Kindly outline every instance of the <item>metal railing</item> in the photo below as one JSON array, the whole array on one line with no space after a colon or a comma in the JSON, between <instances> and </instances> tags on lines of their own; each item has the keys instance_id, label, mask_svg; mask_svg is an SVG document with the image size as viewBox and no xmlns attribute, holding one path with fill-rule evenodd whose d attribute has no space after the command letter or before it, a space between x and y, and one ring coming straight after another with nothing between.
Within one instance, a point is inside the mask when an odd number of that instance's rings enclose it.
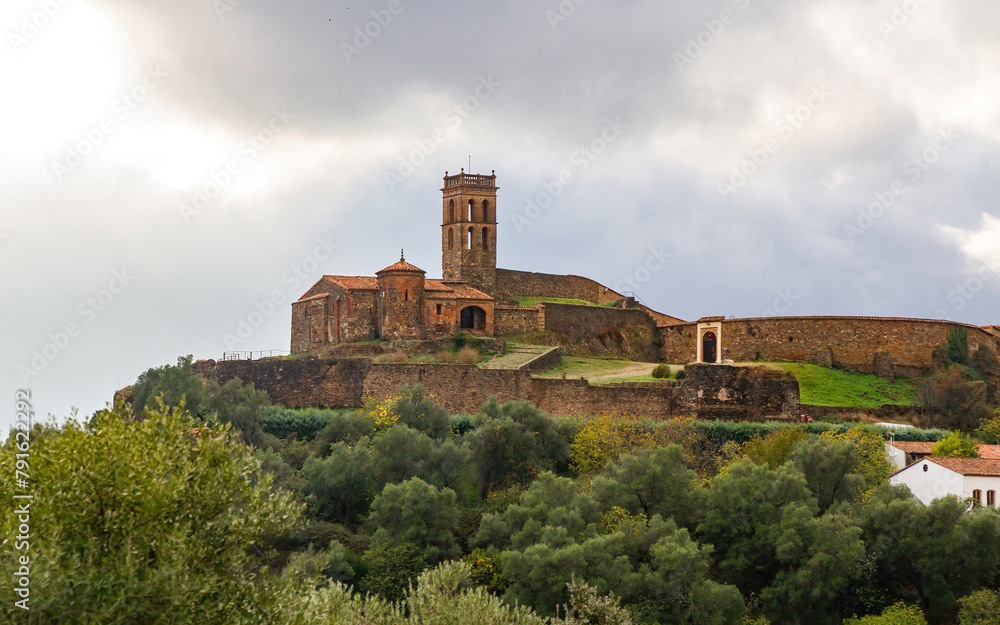
<instances>
[{"instance_id":1,"label":"metal railing","mask_svg":"<svg viewBox=\"0 0 1000 625\"><path fill-rule=\"evenodd\" d=\"M223 352L222 361L239 360L258 360L264 358L286 356L291 354L288 350L263 350L259 351L231 352Z\"/></svg>"}]
</instances>

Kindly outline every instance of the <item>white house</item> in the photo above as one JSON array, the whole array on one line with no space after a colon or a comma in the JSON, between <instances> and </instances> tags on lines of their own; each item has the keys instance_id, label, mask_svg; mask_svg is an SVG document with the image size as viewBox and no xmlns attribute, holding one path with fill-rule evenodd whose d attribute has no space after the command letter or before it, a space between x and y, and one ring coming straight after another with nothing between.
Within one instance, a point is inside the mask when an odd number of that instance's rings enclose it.
<instances>
[{"instance_id":1,"label":"white house","mask_svg":"<svg viewBox=\"0 0 1000 625\"><path fill-rule=\"evenodd\" d=\"M983 505L997 507L997 494L1000 490L1000 458L991 458L925 457L890 476L890 484L906 484L917 499L926 505L935 499L948 495L954 495L963 500L972 499Z\"/></svg>"},{"instance_id":2,"label":"white house","mask_svg":"<svg viewBox=\"0 0 1000 625\"><path fill-rule=\"evenodd\" d=\"M891 464L899 471L909 465L932 455L932 450L935 444L931 442L917 442L896 441L885 443L885 448ZM979 444L977 447L980 458L1000 459L1000 445Z\"/></svg>"}]
</instances>

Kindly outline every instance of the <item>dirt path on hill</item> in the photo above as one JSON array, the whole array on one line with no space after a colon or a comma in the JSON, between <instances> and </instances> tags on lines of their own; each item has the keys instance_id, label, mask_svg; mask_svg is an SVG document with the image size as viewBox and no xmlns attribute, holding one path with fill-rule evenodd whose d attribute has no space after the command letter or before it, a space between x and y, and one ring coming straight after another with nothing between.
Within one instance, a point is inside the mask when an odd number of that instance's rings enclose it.
<instances>
[{"instance_id":1,"label":"dirt path on hill","mask_svg":"<svg viewBox=\"0 0 1000 625\"><path fill-rule=\"evenodd\" d=\"M616 378L649 375L655 367L656 363L638 363L610 373L604 373L600 375L592 376L585 374L583 376L592 381L597 381Z\"/></svg>"}]
</instances>

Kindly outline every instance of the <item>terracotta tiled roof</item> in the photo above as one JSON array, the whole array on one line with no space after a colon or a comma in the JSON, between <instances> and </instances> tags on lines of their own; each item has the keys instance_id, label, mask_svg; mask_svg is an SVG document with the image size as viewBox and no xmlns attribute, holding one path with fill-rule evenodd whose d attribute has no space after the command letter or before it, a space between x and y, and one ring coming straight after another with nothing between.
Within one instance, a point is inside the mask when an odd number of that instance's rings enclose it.
<instances>
[{"instance_id":1,"label":"terracotta tiled roof","mask_svg":"<svg viewBox=\"0 0 1000 625\"><path fill-rule=\"evenodd\" d=\"M299 299L296 303L306 302L307 301L320 299L331 296L328 292L316 295Z\"/></svg>"},{"instance_id":2,"label":"terracotta tiled roof","mask_svg":"<svg viewBox=\"0 0 1000 625\"><path fill-rule=\"evenodd\" d=\"M1000 477L1000 459L982 458L931 457L922 461L932 462L960 474L967 476L993 476Z\"/></svg>"},{"instance_id":3,"label":"terracotta tiled roof","mask_svg":"<svg viewBox=\"0 0 1000 625\"><path fill-rule=\"evenodd\" d=\"M931 442L917 442L895 441L892 445L907 454L923 454L930 455L935 443ZM989 445L981 444L977 446L981 458L988 459L996 459L1000 460L1000 445Z\"/></svg>"},{"instance_id":4,"label":"terracotta tiled roof","mask_svg":"<svg viewBox=\"0 0 1000 625\"><path fill-rule=\"evenodd\" d=\"M455 282L446 283L439 280L429 279L425 281L425 291L433 292L434 296L460 299L481 300L493 300L494 298L485 293L474 288L465 283Z\"/></svg>"},{"instance_id":5,"label":"terracotta tiled roof","mask_svg":"<svg viewBox=\"0 0 1000 625\"><path fill-rule=\"evenodd\" d=\"M452 285L452 289L458 298L465 299L493 300L494 298L483 292L468 285Z\"/></svg>"},{"instance_id":6,"label":"terracotta tiled roof","mask_svg":"<svg viewBox=\"0 0 1000 625\"><path fill-rule=\"evenodd\" d=\"M425 291L431 291L448 293L452 293L453 289L449 286L445 284L441 281L433 279L425 279Z\"/></svg>"},{"instance_id":7,"label":"terracotta tiled roof","mask_svg":"<svg viewBox=\"0 0 1000 625\"><path fill-rule=\"evenodd\" d=\"M380 275L387 272L411 272L426 273L425 271L405 261L405 259L401 256L400 260L394 264L377 272L376 275Z\"/></svg>"},{"instance_id":8,"label":"terracotta tiled roof","mask_svg":"<svg viewBox=\"0 0 1000 625\"><path fill-rule=\"evenodd\" d=\"M890 444L893 446L907 454L931 454L935 443L931 442L917 442L897 441Z\"/></svg>"},{"instance_id":9,"label":"terracotta tiled roof","mask_svg":"<svg viewBox=\"0 0 1000 625\"><path fill-rule=\"evenodd\" d=\"M322 278L347 290L377 290L377 281L375 277L365 276L331 276L327 275Z\"/></svg>"}]
</instances>

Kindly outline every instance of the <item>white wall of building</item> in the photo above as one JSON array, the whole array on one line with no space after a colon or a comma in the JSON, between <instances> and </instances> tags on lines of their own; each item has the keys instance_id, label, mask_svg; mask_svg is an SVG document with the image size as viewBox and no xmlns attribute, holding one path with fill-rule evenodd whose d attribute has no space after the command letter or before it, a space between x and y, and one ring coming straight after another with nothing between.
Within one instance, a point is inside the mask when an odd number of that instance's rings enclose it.
<instances>
[{"instance_id":1,"label":"white wall of building","mask_svg":"<svg viewBox=\"0 0 1000 625\"><path fill-rule=\"evenodd\" d=\"M890 479L890 484L905 484L917 499L926 505L935 499L948 495L953 495L963 498L971 495L971 487L968 495L964 495L964 477L960 474L928 461L921 461L894 475ZM922 468L927 466L927 472Z\"/></svg>"},{"instance_id":2,"label":"white wall of building","mask_svg":"<svg viewBox=\"0 0 1000 625\"><path fill-rule=\"evenodd\" d=\"M906 453L899 449L887 443L885 445L886 452L890 462L896 471L902 470L906 465Z\"/></svg>"},{"instance_id":3,"label":"white wall of building","mask_svg":"<svg viewBox=\"0 0 1000 625\"><path fill-rule=\"evenodd\" d=\"M1000 498L1000 477L972 476L966 476L965 479L963 492L965 497L972 497L974 490L981 490L981 497L980 501L982 505L986 505L988 500L988 491L992 490L996 493L994 501L994 507Z\"/></svg>"},{"instance_id":4,"label":"white wall of building","mask_svg":"<svg viewBox=\"0 0 1000 625\"><path fill-rule=\"evenodd\" d=\"M994 506L1000 503L1000 477L990 476L965 476L929 461L925 460L916 463L889 478L891 484L905 484L917 499L926 505L935 499L948 495L954 495L963 500L973 498L973 491L980 490L980 504L987 505L989 491L995 491ZM927 465L927 472L922 468Z\"/></svg>"}]
</instances>

